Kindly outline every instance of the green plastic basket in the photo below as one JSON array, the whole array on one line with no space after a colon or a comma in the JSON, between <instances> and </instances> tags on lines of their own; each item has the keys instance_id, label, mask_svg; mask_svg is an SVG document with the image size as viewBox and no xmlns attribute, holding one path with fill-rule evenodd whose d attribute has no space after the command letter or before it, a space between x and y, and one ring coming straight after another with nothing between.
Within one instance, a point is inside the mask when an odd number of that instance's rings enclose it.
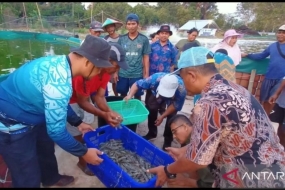
<instances>
[{"instance_id":1,"label":"green plastic basket","mask_svg":"<svg viewBox=\"0 0 285 190\"><path fill-rule=\"evenodd\" d=\"M149 112L145 107L142 102L136 99L132 99L127 102L123 100L121 101L117 101L109 102L107 103L110 108L121 115L123 117L123 121L122 124L124 125L137 124L145 121L146 120L149 113Z\"/></svg>"}]
</instances>

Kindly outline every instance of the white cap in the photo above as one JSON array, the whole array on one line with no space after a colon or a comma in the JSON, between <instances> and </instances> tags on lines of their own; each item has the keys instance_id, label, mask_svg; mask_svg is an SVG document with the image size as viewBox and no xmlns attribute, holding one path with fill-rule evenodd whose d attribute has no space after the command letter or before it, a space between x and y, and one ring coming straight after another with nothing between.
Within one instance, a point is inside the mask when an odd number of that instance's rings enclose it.
<instances>
[{"instance_id":1,"label":"white cap","mask_svg":"<svg viewBox=\"0 0 285 190\"><path fill-rule=\"evenodd\" d=\"M284 30L285 32L285 25L283 25L278 29L280 30Z\"/></svg>"},{"instance_id":2,"label":"white cap","mask_svg":"<svg viewBox=\"0 0 285 190\"><path fill-rule=\"evenodd\" d=\"M164 97L169 98L173 97L178 87L178 78L174 75L173 75L168 74L161 78L159 85L157 89L158 94Z\"/></svg>"}]
</instances>

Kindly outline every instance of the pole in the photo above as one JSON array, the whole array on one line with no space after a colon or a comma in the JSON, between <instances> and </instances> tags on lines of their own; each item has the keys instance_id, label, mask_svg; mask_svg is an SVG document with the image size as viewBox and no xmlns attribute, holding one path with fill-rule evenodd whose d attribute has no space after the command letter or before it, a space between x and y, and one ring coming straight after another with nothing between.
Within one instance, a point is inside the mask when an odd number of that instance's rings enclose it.
<instances>
[{"instance_id":1,"label":"pole","mask_svg":"<svg viewBox=\"0 0 285 190\"><path fill-rule=\"evenodd\" d=\"M25 19L26 21L27 31L29 31L28 21L26 13L25 4L23 1L24 14Z\"/></svg>"},{"instance_id":2,"label":"pole","mask_svg":"<svg viewBox=\"0 0 285 190\"><path fill-rule=\"evenodd\" d=\"M36 1L37 10L38 8L39 18L41 23L42 29L44 29L42 21L41 16L40 10L37 2Z\"/></svg>"},{"instance_id":3,"label":"pole","mask_svg":"<svg viewBox=\"0 0 285 190\"><path fill-rule=\"evenodd\" d=\"M91 4L91 24L93 20L92 16L93 8L93 1Z\"/></svg>"},{"instance_id":4,"label":"pole","mask_svg":"<svg viewBox=\"0 0 285 190\"><path fill-rule=\"evenodd\" d=\"M100 23L103 23L103 9L102 12L102 22Z\"/></svg>"},{"instance_id":5,"label":"pole","mask_svg":"<svg viewBox=\"0 0 285 190\"><path fill-rule=\"evenodd\" d=\"M74 2L72 2L72 18L74 18Z\"/></svg>"}]
</instances>

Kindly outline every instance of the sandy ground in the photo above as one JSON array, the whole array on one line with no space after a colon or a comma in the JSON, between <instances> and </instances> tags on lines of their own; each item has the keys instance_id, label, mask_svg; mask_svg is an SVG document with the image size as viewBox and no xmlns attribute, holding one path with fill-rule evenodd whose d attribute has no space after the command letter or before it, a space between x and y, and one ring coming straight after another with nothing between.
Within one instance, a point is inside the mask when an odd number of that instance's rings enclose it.
<instances>
[{"instance_id":1,"label":"sandy ground","mask_svg":"<svg viewBox=\"0 0 285 190\"><path fill-rule=\"evenodd\" d=\"M105 187L96 176L88 176L83 173L76 165L78 161L78 158L66 152L60 148L61 147L56 146L56 151L55 153L57 158L59 169L60 174L73 175L75 178L75 182L68 186L69 187ZM165 120L164 121L158 128L158 136L157 138L150 141L158 147L161 148L163 144L163 134L164 130ZM183 107L183 108L180 113L187 115L190 115L190 113L193 107L193 98L191 97L187 97L187 98ZM147 121L143 122L143 123L139 124L137 129L137 133L141 135L145 135L148 131L147 126ZM172 144L173 147L179 147L178 143L174 141ZM97 125L97 119L96 116L93 125L96 129ZM112 92L110 82L109 85L109 94L112 95ZM277 124L273 123L276 131L277 131ZM143 99L141 100L144 100L144 96Z\"/></svg>"}]
</instances>

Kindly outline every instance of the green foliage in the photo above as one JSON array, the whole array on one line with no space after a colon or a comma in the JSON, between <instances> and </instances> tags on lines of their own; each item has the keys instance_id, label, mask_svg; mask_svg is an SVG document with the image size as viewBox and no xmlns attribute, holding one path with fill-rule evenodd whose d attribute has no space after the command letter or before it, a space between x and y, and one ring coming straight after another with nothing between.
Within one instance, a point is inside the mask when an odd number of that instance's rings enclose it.
<instances>
[{"instance_id":1,"label":"green foliage","mask_svg":"<svg viewBox=\"0 0 285 190\"><path fill-rule=\"evenodd\" d=\"M67 28L72 30L85 31L91 20L96 20L102 22L107 18L111 18L119 20L125 23L125 19L127 14L132 12L137 14L140 18L140 25L144 27L151 25L172 24L179 28L189 20L197 19L198 20L202 18L207 19L214 19L217 24L220 28L225 30L231 28L237 27L244 24L256 30L272 31L284 23L285 17L284 11L285 7L285 3L267 3L243 2L239 3L237 14L226 15L218 13L216 2L158 2L156 6L152 6L148 3L143 2L132 8L127 2L118 2L114 3L106 2L95 2L87 8L80 2L36 2L26 2L12 3L0 2L0 23L7 23L13 20L21 18L26 14L30 24L34 27L41 27L39 13L39 9L44 27L51 28ZM125 27L120 30L125 32ZM37 4L39 8L38 11ZM7 24L2 24L3 26Z\"/></svg>"},{"instance_id":2,"label":"green foliage","mask_svg":"<svg viewBox=\"0 0 285 190\"><path fill-rule=\"evenodd\" d=\"M267 3L261 2L241 2L238 6L237 16L240 17L244 24L256 30L261 31L273 32L283 24L284 24L285 16L284 12L285 8L285 4L280 2L265 2Z\"/></svg>"}]
</instances>

